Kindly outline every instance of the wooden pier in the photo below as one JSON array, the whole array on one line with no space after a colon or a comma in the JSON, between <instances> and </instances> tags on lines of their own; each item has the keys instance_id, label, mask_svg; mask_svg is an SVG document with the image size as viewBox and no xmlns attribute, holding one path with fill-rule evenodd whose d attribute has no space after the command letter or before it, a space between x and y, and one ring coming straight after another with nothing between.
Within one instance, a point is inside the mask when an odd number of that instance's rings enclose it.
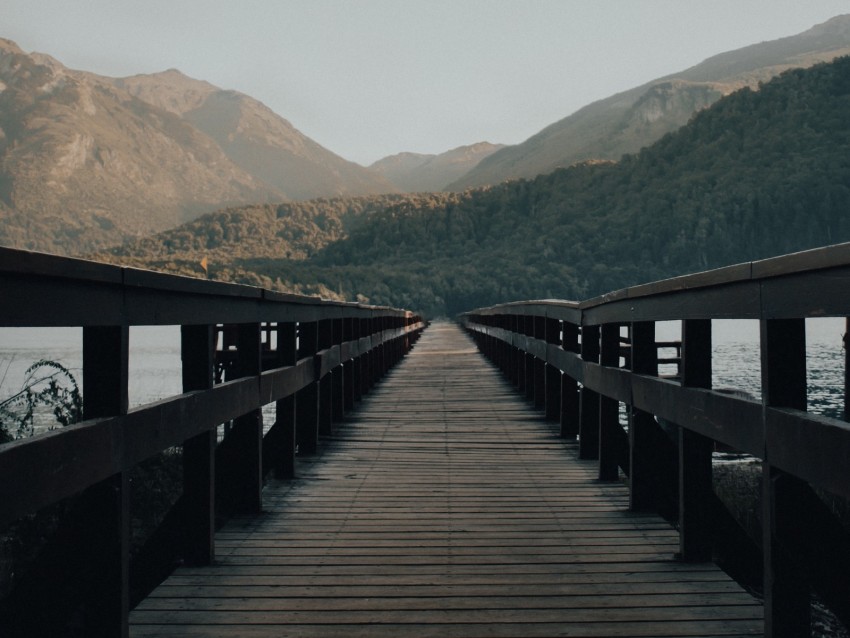
<instances>
[{"instance_id":1,"label":"wooden pier","mask_svg":"<svg viewBox=\"0 0 850 638\"><path fill-rule=\"evenodd\" d=\"M302 297L246 286L197 280L0 247L0 327L78 327L82 334L83 421L0 446L0 533L42 516L55 527L20 571L7 561L0 614L1 638L173 636L464 636L808 636L822 604L842 626L850 626L850 533L833 504L850 499L850 337L844 335L844 419L809 412L805 321L817 317L850 317L850 243L632 287L583 301L527 300L470 310L453 323L428 324L415 311ZM180 327L183 392L130 410L130 330L155 324ZM759 322L760 400L713 388L713 323L724 319L746 319ZM137 516L130 483L140 463L181 450L182 494L141 542L130 534ZM743 529L713 488L712 450L718 443L760 460L759 530ZM760 604L713 564L716 557L739 571L764 602ZM681 338L665 343L655 338L658 322L677 322Z\"/></svg>"},{"instance_id":2,"label":"wooden pier","mask_svg":"<svg viewBox=\"0 0 850 638\"><path fill-rule=\"evenodd\" d=\"M628 490L621 482L599 482L596 461L577 461L578 447L529 405L478 352L472 340L454 324L438 323L426 330L414 349L363 401L313 457L299 457L295 481L269 483L264 490L262 515L232 519L216 536L216 562L210 566L179 569L130 614L130 634L136 638L162 636L482 637L487 636L722 636L762 635L763 607L712 563L687 564L673 558L679 547L678 532L657 516L630 512Z\"/></svg>"}]
</instances>

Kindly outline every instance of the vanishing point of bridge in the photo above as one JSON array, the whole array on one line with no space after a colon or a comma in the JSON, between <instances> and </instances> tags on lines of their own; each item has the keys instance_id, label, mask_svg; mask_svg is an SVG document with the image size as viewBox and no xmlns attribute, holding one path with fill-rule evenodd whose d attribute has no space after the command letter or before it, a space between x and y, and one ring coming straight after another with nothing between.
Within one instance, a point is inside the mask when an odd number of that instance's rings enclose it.
<instances>
[{"instance_id":1,"label":"vanishing point of bridge","mask_svg":"<svg viewBox=\"0 0 850 638\"><path fill-rule=\"evenodd\" d=\"M0 248L0 327L79 326L82 334L83 422L0 446L0 530L26 528L32 520L51 523L43 548L13 578L0 602L0 634L3 638L171 636L736 636L809 636L814 596L846 625L850 622L850 535L830 504L850 499L850 427L846 424L850 381L844 385L845 421L808 413L805 319L850 316L850 245L846 244L629 288L582 302L524 301L470 311L454 323L431 324L410 311L324 300ZM180 326L183 393L129 409L131 326ZM753 319L760 325L761 399L712 390L712 320ZM761 465L759 529L741 529L712 489L712 452L718 443L753 456ZM130 538L134 523L132 472L148 459L177 454L182 466L182 494L144 542ZM748 573L758 601L712 563L718 555ZM679 321L682 338L671 344L656 341L655 322Z\"/></svg>"}]
</instances>

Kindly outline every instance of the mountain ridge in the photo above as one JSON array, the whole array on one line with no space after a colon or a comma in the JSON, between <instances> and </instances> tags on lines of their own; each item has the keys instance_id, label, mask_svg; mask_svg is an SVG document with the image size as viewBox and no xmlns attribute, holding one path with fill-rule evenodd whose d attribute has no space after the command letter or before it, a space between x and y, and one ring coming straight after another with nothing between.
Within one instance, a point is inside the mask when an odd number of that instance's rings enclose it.
<instances>
[{"instance_id":1,"label":"mountain ridge","mask_svg":"<svg viewBox=\"0 0 850 638\"><path fill-rule=\"evenodd\" d=\"M480 162L505 146L485 141L457 147L439 154L424 154L405 152L385 157L371 164L369 168L383 175L403 192L421 192L440 191L473 168Z\"/></svg>"},{"instance_id":2,"label":"mountain ridge","mask_svg":"<svg viewBox=\"0 0 850 638\"><path fill-rule=\"evenodd\" d=\"M487 157L468 173L448 186L446 190L457 190L495 184L508 179L529 178L588 159L619 160L623 154L635 152L684 125L696 111L685 108L671 108L663 118L657 119L651 127L628 126L636 117L631 111L644 95L660 84L679 81L674 86L678 98L671 97L671 103L701 102L698 98L708 84L717 99L745 86L757 88L759 82L768 80L786 70L831 60L850 53L850 14L835 17L796 35L751 45L712 56L694 66L588 104L570 115L545 127L520 144L509 146Z\"/></svg>"},{"instance_id":3,"label":"mountain ridge","mask_svg":"<svg viewBox=\"0 0 850 638\"><path fill-rule=\"evenodd\" d=\"M69 254L88 252L170 227L222 207L322 196L372 194L398 190L383 178L324 149L257 100L186 76L174 69L158 74L113 78L70 69L45 53L26 54L14 41L0 40L0 243L9 246ZM216 124L214 114L229 108L230 119Z\"/></svg>"},{"instance_id":4,"label":"mountain ridge","mask_svg":"<svg viewBox=\"0 0 850 638\"><path fill-rule=\"evenodd\" d=\"M850 141L850 56L809 68L787 71L755 91L746 86L696 114L686 126L620 161L586 161L530 179L518 179L483 189L469 189L447 200L435 194L409 200L375 202L369 213L331 240L323 239L314 252L296 258L239 256L237 244L220 243L215 250L228 261L216 265L215 277L295 291L318 291L338 297L417 309L431 317L450 316L469 308L528 298L588 298L630 285L850 240L850 164L845 160ZM152 265L185 274L196 272L201 252L185 252L195 261L181 261L181 251L173 251L179 230L148 240L151 246L124 247L113 259L133 265ZM231 234L235 235L245 222L237 215ZM227 236L229 225L214 231L215 235Z\"/></svg>"}]
</instances>

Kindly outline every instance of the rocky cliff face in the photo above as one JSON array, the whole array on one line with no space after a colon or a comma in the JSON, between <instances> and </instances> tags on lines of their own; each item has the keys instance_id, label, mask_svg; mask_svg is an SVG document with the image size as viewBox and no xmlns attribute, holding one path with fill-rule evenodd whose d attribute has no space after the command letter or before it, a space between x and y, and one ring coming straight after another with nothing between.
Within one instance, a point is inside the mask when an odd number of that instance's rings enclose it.
<instances>
[{"instance_id":1,"label":"rocky cliff face","mask_svg":"<svg viewBox=\"0 0 850 638\"><path fill-rule=\"evenodd\" d=\"M69 254L83 253L171 227L222 207L328 195L393 191L393 187L366 169L346 161L303 136L287 122L252 98L186 77L176 71L116 80L69 69L43 54L27 55L9 40L0 40L0 243L9 246Z\"/></svg>"}]
</instances>

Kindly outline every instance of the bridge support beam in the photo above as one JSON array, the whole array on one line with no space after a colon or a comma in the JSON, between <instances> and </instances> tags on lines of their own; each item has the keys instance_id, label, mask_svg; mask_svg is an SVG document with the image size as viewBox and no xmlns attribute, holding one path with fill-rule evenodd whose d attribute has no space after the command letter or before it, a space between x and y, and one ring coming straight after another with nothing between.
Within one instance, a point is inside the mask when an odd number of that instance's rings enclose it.
<instances>
[{"instance_id":1,"label":"bridge support beam","mask_svg":"<svg viewBox=\"0 0 850 638\"><path fill-rule=\"evenodd\" d=\"M545 416L548 421L558 422L560 418L561 408L561 373L559 369L550 364L545 364ZM546 318L545 339L548 344L560 345L561 341L561 330L560 321L556 319Z\"/></svg>"},{"instance_id":2,"label":"bridge support beam","mask_svg":"<svg viewBox=\"0 0 850 638\"><path fill-rule=\"evenodd\" d=\"M307 455L316 453L318 447L319 391L318 382L314 381L297 393L296 398L296 410L297 414L296 433L299 454ZM298 358L302 359L306 357L313 357L318 350L318 322L301 322L298 329L299 333Z\"/></svg>"},{"instance_id":3,"label":"bridge support beam","mask_svg":"<svg viewBox=\"0 0 850 638\"><path fill-rule=\"evenodd\" d=\"M294 394L277 401L275 407L275 423L265 436L263 445L264 473L273 471L278 478L293 478L295 474L296 432L296 399ZM274 367L292 366L297 364L297 326L295 322L277 323L277 347L274 359Z\"/></svg>"},{"instance_id":4,"label":"bridge support beam","mask_svg":"<svg viewBox=\"0 0 850 638\"><path fill-rule=\"evenodd\" d=\"M629 443L630 451L630 510L635 511L656 511L662 504L661 495L669 492L672 486L665 485L666 471L670 465L673 447L671 442L652 415L632 407L630 411ZM654 322L647 321L631 323L631 354L632 372L639 374L657 376L658 369Z\"/></svg>"},{"instance_id":5,"label":"bridge support beam","mask_svg":"<svg viewBox=\"0 0 850 638\"><path fill-rule=\"evenodd\" d=\"M216 429L214 428L186 440L183 446L183 492L186 509L186 523L183 527L184 558L190 565L209 565L214 561L215 553L214 537L215 529L215 465ZM209 389L214 386L215 349L213 325L181 326L182 387L184 392Z\"/></svg>"},{"instance_id":6,"label":"bridge support beam","mask_svg":"<svg viewBox=\"0 0 850 638\"><path fill-rule=\"evenodd\" d=\"M229 513L255 514L262 511L262 487L263 481L262 458L262 445L263 431L261 410L258 408L234 419L232 428L218 447L218 461L216 469L216 494L219 506ZM262 371L260 323L247 323L236 326L237 352L234 368L234 378L258 376Z\"/></svg>"},{"instance_id":7,"label":"bridge support beam","mask_svg":"<svg viewBox=\"0 0 850 638\"><path fill-rule=\"evenodd\" d=\"M580 395L577 381L567 374L561 374L561 383L560 434L562 438L574 439L579 432L580 414ZM579 353L578 337L579 329L577 325L565 321L562 325L562 348L568 352Z\"/></svg>"},{"instance_id":8,"label":"bridge support beam","mask_svg":"<svg viewBox=\"0 0 850 638\"><path fill-rule=\"evenodd\" d=\"M318 420L319 436L329 436L332 432L334 400L334 370L320 379L318 391L318 403L319 407ZM318 322L318 352L331 347L334 341L333 336L333 319L326 319Z\"/></svg>"},{"instance_id":9,"label":"bridge support beam","mask_svg":"<svg viewBox=\"0 0 850 638\"><path fill-rule=\"evenodd\" d=\"M701 562L710 561L712 557L712 530L710 506L712 491L712 460L713 442L701 434L679 427L678 432L679 527L679 559L688 562ZM710 320L684 320L682 324L682 385L686 387L712 388L712 337Z\"/></svg>"},{"instance_id":10,"label":"bridge support beam","mask_svg":"<svg viewBox=\"0 0 850 638\"><path fill-rule=\"evenodd\" d=\"M763 467L762 524L763 528L765 636L769 638L780 638L809 635L811 621L810 588L789 550L792 546L784 529L791 525L805 525L805 521L795 520L796 494L801 491L800 480L770 465L770 459L765 459ZM805 319L783 319L761 321L761 336L762 400L765 407L785 407L805 411L807 406L805 346Z\"/></svg>"},{"instance_id":11,"label":"bridge support beam","mask_svg":"<svg viewBox=\"0 0 850 638\"><path fill-rule=\"evenodd\" d=\"M129 483L127 472L121 472L88 489L82 498L82 507L92 506L91 517L87 522L91 527L90 543L96 543L98 557L94 561L104 570L98 574L98 590L94 598L86 603L92 607L85 616L89 625L86 632L90 636L129 636L129 544L130 522ZM83 328L83 357L84 419L127 414L129 405L128 388L129 366L129 330L127 325Z\"/></svg>"},{"instance_id":12,"label":"bridge support beam","mask_svg":"<svg viewBox=\"0 0 850 638\"><path fill-rule=\"evenodd\" d=\"M582 385L580 396L579 451L579 458L591 460L598 459L599 451L599 394ZM583 326L581 330L581 357L584 362L599 363L600 345L600 326Z\"/></svg>"},{"instance_id":13,"label":"bridge support beam","mask_svg":"<svg viewBox=\"0 0 850 638\"><path fill-rule=\"evenodd\" d=\"M619 423L619 401L602 395L599 399L599 451L598 478L603 481L616 481L619 477L620 453L619 441L625 436ZM617 367L619 363L620 329L619 324L604 324L601 329L600 364L604 366Z\"/></svg>"}]
</instances>

